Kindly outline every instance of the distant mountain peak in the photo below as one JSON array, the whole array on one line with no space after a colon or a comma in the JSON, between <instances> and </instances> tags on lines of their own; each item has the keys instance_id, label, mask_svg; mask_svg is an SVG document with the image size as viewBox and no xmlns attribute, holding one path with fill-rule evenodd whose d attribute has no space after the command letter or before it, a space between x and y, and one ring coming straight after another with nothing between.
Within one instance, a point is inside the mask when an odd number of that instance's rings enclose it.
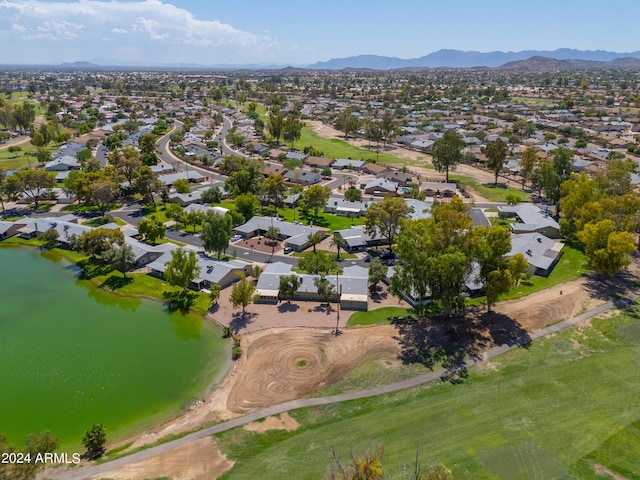
<instances>
[{"instance_id":1,"label":"distant mountain peak","mask_svg":"<svg viewBox=\"0 0 640 480\"><path fill-rule=\"evenodd\" d=\"M517 52L506 52L498 51L488 52L466 51L447 49L442 49L419 58L406 59L373 55L361 55L344 58L335 58L325 62L318 62L308 67L314 69L340 70L348 68L363 68L383 70L406 68L463 68L486 67L499 67L512 62L521 61L536 57L546 58L556 60L576 60L594 62L610 62L623 57L636 59L640 59L640 51L625 53L612 52L601 50L580 50L564 48L551 51L526 50Z\"/></svg>"}]
</instances>

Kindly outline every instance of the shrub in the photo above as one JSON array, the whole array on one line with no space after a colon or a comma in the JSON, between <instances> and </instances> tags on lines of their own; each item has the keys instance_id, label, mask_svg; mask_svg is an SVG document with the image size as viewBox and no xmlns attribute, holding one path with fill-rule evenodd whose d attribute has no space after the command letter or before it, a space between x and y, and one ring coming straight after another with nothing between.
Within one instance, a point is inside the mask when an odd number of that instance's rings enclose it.
<instances>
[{"instance_id":1,"label":"shrub","mask_svg":"<svg viewBox=\"0 0 640 480\"><path fill-rule=\"evenodd\" d=\"M239 347L234 347L232 350L232 359L235 360L236 360L242 356L243 352L242 348L238 346Z\"/></svg>"}]
</instances>

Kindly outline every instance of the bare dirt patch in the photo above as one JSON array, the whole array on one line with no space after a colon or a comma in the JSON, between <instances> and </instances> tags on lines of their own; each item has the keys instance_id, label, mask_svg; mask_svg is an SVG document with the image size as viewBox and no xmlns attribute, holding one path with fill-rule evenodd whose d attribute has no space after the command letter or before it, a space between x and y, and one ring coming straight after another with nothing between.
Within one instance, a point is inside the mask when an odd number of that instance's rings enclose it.
<instances>
[{"instance_id":1,"label":"bare dirt patch","mask_svg":"<svg viewBox=\"0 0 640 480\"><path fill-rule=\"evenodd\" d=\"M595 464L594 466L594 470L596 474L600 476L602 475L606 475L614 479L615 480L629 480L628 478L614 472L600 464Z\"/></svg>"},{"instance_id":2,"label":"bare dirt patch","mask_svg":"<svg viewBox=\"0 0 640 480\"><path fill-rule=\"evenodd\" d=\"M232 412L243 413L287 401L312 395L341 378L354 367L362 357L371 352L388 351L395 352L399 351L398 341L393 339L395 328L389 325L350 330L336 337L331 330L286 329L275 329L248 335L245 364L238 375L230 392L227 406Z\"/></svg>"},{"instance_id":3,"label":"bare dirt patch","mask_svg":"<svg viewBox=\"0 0 640 480\"><path fill-rule=\"evenodd\" d=\"M534 293L524 298L499 303L495 307L495 311L513 318L525 329L529 331L534 331L561 320L570 318L582 312L602 304L604 300L592 297L587 287L587 279L579 279L574 281L566 283Z\"/></svg>"},{"instance_id":4,"label":"bare dirt patch","mask_svg":"<svg viewBox=\"0 0 640 480\"><path fill-rule=\"evenodd\" d=\"M163 454L118 468L91 478L93 480L97 480L101 478L109 478L115 480L141 480L159 477L167 477L173 480L211 480L219 477L231 468L234 463L226 458L211 438L204 438L175 449Z\"/></svg>"},{"instance_id":5,"label":"bare dirt patch","mask_svg":"<svg viewBox=\"0 0 640 480\"><path fill-rule=\"evenodd\" d=\"M253 422L244 426L244 430L261 433L270 430L280 430L291 431L296 430L299 426L298 422L286 413L284 413L277 416L266 417L262 422Z\"/></svg>"}]
</instances>

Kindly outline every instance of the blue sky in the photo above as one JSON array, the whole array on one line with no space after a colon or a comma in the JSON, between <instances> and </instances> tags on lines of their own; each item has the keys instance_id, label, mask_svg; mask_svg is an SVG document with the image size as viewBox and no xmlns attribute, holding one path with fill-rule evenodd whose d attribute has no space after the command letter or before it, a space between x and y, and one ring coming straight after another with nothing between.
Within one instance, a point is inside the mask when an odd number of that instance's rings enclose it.
<instances>
[{"instance_id":1,"label":"blue sky","mask_svg":"<svg viewBox=\"0 0 640 480\"><path fill-rule=\"evenodd\" d=\"M78 61L115 60L145 64L192 63L208 65L217 64L259 64L302 65L337 57L368 54L415 58L443 48L483 51L553 50L558 48L597 49L624 52L640 50L637 22L640 17L640 2L636 0L619 0L611 3L591 0L539 0L532 2L513 0L386 0L224 0L108 0L0 0L0 64L49 64Z\"/></svg>"}]
</instances>

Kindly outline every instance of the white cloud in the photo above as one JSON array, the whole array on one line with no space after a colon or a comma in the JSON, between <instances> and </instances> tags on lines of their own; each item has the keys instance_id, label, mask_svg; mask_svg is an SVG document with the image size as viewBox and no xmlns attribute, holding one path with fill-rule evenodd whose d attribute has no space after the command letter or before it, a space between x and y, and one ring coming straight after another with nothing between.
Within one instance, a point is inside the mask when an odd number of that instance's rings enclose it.
<instances>
[{"instance_id":1,"label":"white cloud","mask_svg":"<svg viewBox=\"0 0 640 480\"><path fill-rule=\"evenodd\" d=\"M43 40L73 41L73 51L84 51L101 54L101 39L110 38L110 50L117 42L126 52L136 52L146 59L163 51L163 61L185 61L189 55L200 58L204 55L214 57L237 55L239 57L258 55L279 46L268 34L256 34L238 29L219 21L198 19L190 11L159 0L134 1L114 0L109 1L85 0L47 2L39 0L0 0L0 29L18 38L32 42L34 50ZM135 48L126 50L134 40ZM170 60L168 51L176 57ZM216 47L225 47L215 52ZM49 47L43 44L41 48Z\"/></svg>"}]
</instances>

